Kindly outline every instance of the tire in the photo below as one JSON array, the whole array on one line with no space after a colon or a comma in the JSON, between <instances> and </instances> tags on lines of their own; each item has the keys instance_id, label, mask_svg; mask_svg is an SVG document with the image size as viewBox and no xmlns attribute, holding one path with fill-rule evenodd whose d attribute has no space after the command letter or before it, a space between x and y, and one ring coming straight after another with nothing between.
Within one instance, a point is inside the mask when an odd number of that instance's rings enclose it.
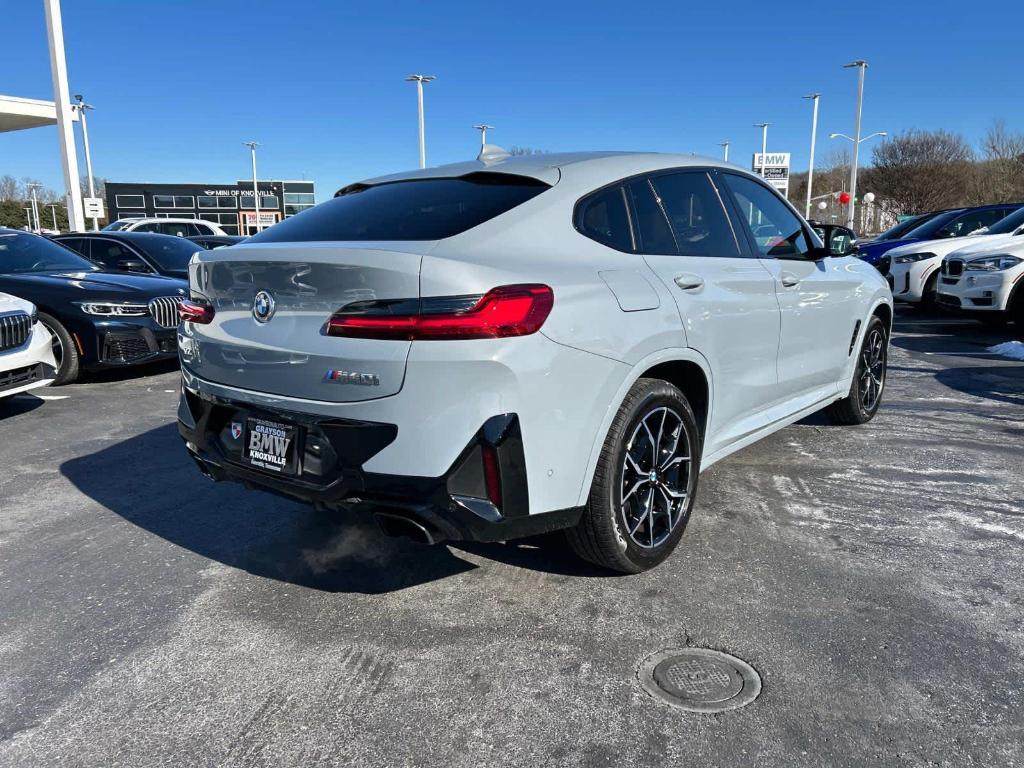
<instances>
[{"instance_id":1,"label":"tire","mask_svg":"<svg viewBox=\"0 0 1024 768\"><path fill-rule=\"evenodd\" d=\"M586 508L578 524L565 533L574 552L584 559L599 566L623 573L638 573L657 566L675 549L687 525L695 499L701 454L700 430L688 401L678 388L662 380L641 378L631 388L613 421L599 457Z\"/></svg>"},{"instance_id":2,"label":"tire","mask_svg":"<svg viewBox=\"0 0 1024 768\"><path fill-rule=\"evenodd\" d=\"M831 404L826 411L834 423L842 425L857 425L866 423L874 417L880 405L885 386L887 366L888 332L882 320L876 316L872 316L867 325L858 355L853 381L846 397Z\"/></svg>"},{"instance_id":3,"label":"tire","mask_svg":"<svg viewBox=\"0 0 1024 768\"><path fill-rule=\"evenodd\" d=\"M57 373L52 386L57 386L72 383L78 379L80 368L80 358L74 340L64 326L55 318L50 315L40 312L38 316L40 321L53 336L54 357L58 363Z\"/></svg>"},{"instance_id":4,"label":"tire","mask_svg":"<svg viewBox=\"0 0 1024 768\"><path fill-rule=\"evenodd\" d=\"M937 284L939 271L935 270L929 277L922 290L922 297L918 307L924 311L929 312L933 312L938 308L937 301Z\"/></svg>"}]
</instances>

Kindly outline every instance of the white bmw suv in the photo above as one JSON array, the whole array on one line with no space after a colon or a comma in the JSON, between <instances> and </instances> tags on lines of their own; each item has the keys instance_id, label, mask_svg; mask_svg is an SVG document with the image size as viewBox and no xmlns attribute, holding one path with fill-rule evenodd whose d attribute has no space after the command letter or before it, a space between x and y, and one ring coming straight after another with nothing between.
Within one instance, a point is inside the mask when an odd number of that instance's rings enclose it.
<instances>
[{"instance_id":1,"label":"white bmw suv","mask_svg":"<svg viewBox=\"0 0 1024 768\"><path fill-rule=\"evenodd\" d=\"M36 308L31 302L0 292L0 398L9 396L48 385L55 379L57 367L53 350L53 338L44 326L38 322Z\"/></svg>"},{"instance_id":2,"label":"white bmw suv","mask_svg":"<svg viewBox=\"0 0 1024 768\"><path fill-rule=\"evenodd\" d=\"M878 410L884 384L893 299L885 280L873 267L848 254L831 254L791 205L760 179L731 165L693 156L623 153L550 154L515 158L488 146L477 161L403 173L350 185L327 201L229 249L197 253L190 264L190 299L183 303L179 340L183 379L178 428L204 474L278 492L324 508L357 507L374 514L386 532L433 542L449 539L500 541L561 528L581 556L612 569L635 573L660 563L677 545L693 509L699 472L731 453L823 407L841 424L866 423Z\"/></svg>"},{"instance_id":3,"label":"white bmw suv","mask_svg":"<svg viewBox=\"0 0 1024 768\"><path fill-rule=\"evenodd\" d=\"M946 256L941 266L938 288L938 303L964 312L980 320L998 324L1013 320L1019 332L1024 333L1024 236L992 243L987 249L967 248L955 251Z\"/></svg>"},{"instance_id":4,"label":"white bmw suv","mask_svg":"<svg viewBox=\"0 0 1024 768\"><path fill-rule=\"evenodd\" d=\"M892 249L885 254L891 259L889 270L893 294L896 300L922 304L929 306L936 302L940 283L939 271L945 257L955 251L960 253L983 252L995 247L1004 242L1011 242L1015 236L1024 235L1024 208L1020 208L990 226L984 227L964 238L950 238L912 243Z\"/></svg>"}]
</instances>

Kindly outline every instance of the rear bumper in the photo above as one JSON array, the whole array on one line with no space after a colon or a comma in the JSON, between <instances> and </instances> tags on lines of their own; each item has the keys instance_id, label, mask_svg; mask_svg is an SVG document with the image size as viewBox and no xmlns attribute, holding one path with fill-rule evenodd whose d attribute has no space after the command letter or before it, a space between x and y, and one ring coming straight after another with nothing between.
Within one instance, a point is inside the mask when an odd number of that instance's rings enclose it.
<instances>
[{"instance_id":1,"label":"rear bumper","mask_svg":"<svg viewBox=\"0 0 1024 768\"><path fill-rule=\"evenodd\" d=\"M178 413L178 428L188 450L204 475L216 481L232 481L325 508L353 508L373 514L379 521L408 521L427 531L431 542L447 540L502 541L568 527L577 523L582 510L575 508L530 515L520 422L515 414L500 414L485 421L448 470L439 477L404 476L367 472L362 466L397 438L398 428L393 424L317 416L224 399L183 386ZM305 436L300 451L298 474L290 478L243 465L242 440L233 434L232 425L243 423L247 415L299 424ZM491 503L485 482L482 455L486 449L496 456L501 481L498 505Z\"/></svg>"}]
</instances>

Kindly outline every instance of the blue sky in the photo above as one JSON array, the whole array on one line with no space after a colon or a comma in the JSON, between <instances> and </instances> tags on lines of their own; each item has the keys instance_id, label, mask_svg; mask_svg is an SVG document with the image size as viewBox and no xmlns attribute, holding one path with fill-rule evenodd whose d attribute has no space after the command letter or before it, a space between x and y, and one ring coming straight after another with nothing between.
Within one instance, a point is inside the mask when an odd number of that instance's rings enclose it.
<instances>
[{"instance_id":1,"label":"blue sky","mask_svg":"<svg viewBox=\"0 0 1024 768\"><path fill-rule=\"evenodd\" d=\"M821 91L819 157L833 147L828 132L852 133L856 74L840 66L856 57L869 60L863 131L945 128L977 142L995 117L1024 132L1020 50L1024 10L1012 0L967 5L923 0L834 2L535 2L504 3L217 0L146 1L64 0L64 23L71 88L96 105L89 122L95 173L117 181L230 181L249 176L248 151L240 142L254 137L260 143L260 178L313 178L321 200L344 183L417 165L415 87L403 78L412 71L437 75L426 94L428 164L472 158L479 147L474 122L495 124L492 142L551 150L631 149L719 154L719 141L731 140L731 159L746 165L761 142L756 122L769 121L769 151L792 151L794 172L807 167L811 107L800 95ZM35 0L5 3L3 44L0 48L0 94L52 99L42 2ZM55 127L0 135L0 174L38 177L54 189L62 187Z\"/></svg>"}]
</instances>

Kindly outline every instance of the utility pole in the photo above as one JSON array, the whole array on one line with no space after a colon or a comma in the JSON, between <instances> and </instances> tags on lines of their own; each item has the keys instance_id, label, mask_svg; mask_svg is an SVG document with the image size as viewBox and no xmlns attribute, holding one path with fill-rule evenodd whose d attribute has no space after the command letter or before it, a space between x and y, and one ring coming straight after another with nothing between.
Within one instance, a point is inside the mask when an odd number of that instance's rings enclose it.
<instances>
[{"instance_id":1,"label":"utility pole","mask_svg":"<svg viewBox=\"0 0 1024 768\"><path fill-rule=\"evenodd\" d=\"M473 127L481 132L481 150L487 143L487 129L494 129L494 126L489 125L485 124L478 124Z\"/></svg>"},{"instance_id":2,"label":"utility pole","mask_svg":"<svg viewBox=\"0 0 1024 768\"><path fill-rule=\"evenodd\" d=\"M868 66L867 62L863 60L857 60L844 66L844 68L858 68L858 87L855 122L855 130L853 140L853 154L851 170L850 191L850 201L848 209L847 227L854 229L855 210L857 190L857 181L861 127L865 73Z\"/></svg>"},{"instance_id":3,"label":"utility pole","mask_svg":"<svg viewBox=\"0 0 1024 768\"><path fill-rule=\"evenodd\" d=\"M755 124L755 127L758 127L762 129L762 142L761 165L760 173L763 179L765 175L766 156L767 148L767 130L770 123L764 122L766 123Z\"/></svg>"},{"instance_id":4,"label":"utility pole","mask_svg":"<svg viewBox=\"0 0 1024 768\"><path fill-rule=\"evenodd\" d=\"M723 147L723 161L728 163L729 157L729 152L730 142L726 141L719 144L719 146Z\"/></svg>"},{"instance_id":5,"label":"utility pole","mask_svg":"<svg viewBox=\"0 0 1024 768\"><path fill-rule=\"evenodd\" d=\"M37 196L37 190L40 186L37 184L30 184L29 187L31 193L32 205L32 211L34 219L34 231L38 233L41 231L41 226Z\"/></svg>"},{"instance_id":6,"label":"utility pole","mask_svg":"<svg viewBox=\"0 0 1024 768\"><path fill-rule=\"evenodd\" d=\"M76 107L78 111L80 118L83 136L83 141L87 172L89 193L91 198L95 198L95 191L87 126L86 111L94 108L92 105L85 103L81 94L76 94L75 98L77 102ZM92 217L93 230L98 232L98 217Z\"/></svg>"},{"instance_id":7,"label":"utility pole","mask_svg":"<svg viewBox=\"0 0 1024 768\"><path fill-rule=\"evenodd\" d=\"M254 141L249 141L242 144L248 146L251 151L252 174L253 180L254 205L256 225L257 234L262 231L260 218L259 195L257 179L256 158L256 149L260 144Z\"/></svg>"},{"instance_id":8,"label":"utility pole","mask_svg":"<svg viewBox=\"0 0 1024 768\"><path fill-rule=\"evenodd\" d=\"M58 226L56 216L56 204L50 204L52 219L53 224L53 228L56 232L58 230Z\"/></svg>"},{"instance_id":9,"label":"utility pole","mask_svg":"<svg viewBox=\"0 0 1024 768\"><path fill-rule=\"evenodd\" d=\"M820 93L812 93L801 98L813 100L813 110L811 134L809 167L808 174L806 199L805 218L810 218L813 177L818 113Z\"/></svg>"},{"instance_id":10,"label":"utility pole","mask_svg":"<svg viewBox=\"0 0 1024 768\"><path fill-rule=\"evenodd\" d=\"M414 74L407 77L405 81L414 81L417 85L418 107L419 147L419 160L421 169L426 167L425 142L425 130L424 107L423 84L432 81L437 78L432 75L426 75Z\"/></svg>"}]
</instances>

